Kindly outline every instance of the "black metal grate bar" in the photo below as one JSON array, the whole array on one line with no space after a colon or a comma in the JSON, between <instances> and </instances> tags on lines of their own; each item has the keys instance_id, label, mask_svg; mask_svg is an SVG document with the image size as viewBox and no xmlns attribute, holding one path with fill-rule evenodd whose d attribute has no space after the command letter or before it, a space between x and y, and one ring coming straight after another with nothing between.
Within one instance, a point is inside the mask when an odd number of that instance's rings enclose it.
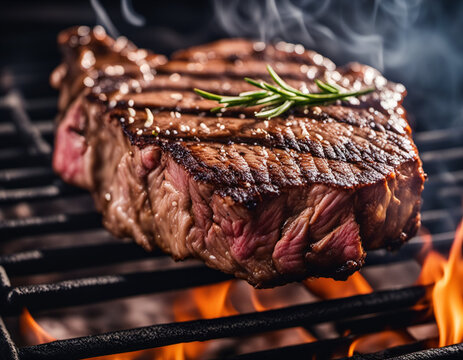
<instances>
[{"instance_id":1,"label":"black metal grate bar","mask_svg":"<svg viewBox=\"0 0 463 360\"><path fill-rule=\"evenodd\" d=\"M23 143L27 146L28 150L32 153L38 154L43 157L43 161L50 158L52 149L50 145L43 139L39 131L31 122L29 117L26 112L26 108L22 97L17 90L11 90L5 98L5 102L10 108L14 117L14 125L16 126L17 132L24 139Z\"/></svg>"},{"instance_id":2,"label":"black metal grate bar","mask_svg":"<svg viewBox=\"0 0 463 360\"><path fill-rule=\"evenodd\" d=\"M338 351L342 351L346 352L352 340L350 337L342 337L340 338L324 340L290 346L286 346L278 348L239 355L225 358L228 360L271 360L292 359L328 359L333 358L333 355Z\"/></svg>"},{"instance_id":3,"label":"black metal grate bar","mask_svg":"<svg viewBox=\"0 0 463 360\"><path fill-rule=\"evenodd\" d=\"M8 240L14 237L53 233L57 233L65 231L77 231L87 229L101 228L101 216L97 213L92 211L92 212L73 214L59 214L40 217L21 218L5 220L0 221L0 241Z\"/></svg>"},{"instance_id":4,"label":"black metal grate bar","mask_svg":"<svg viewBox=\"0 0 463 360\"><path fill-rule=\"evenodd\" d=\"M81 195L83 194L88 195L88 193L81 189L65 185L61 181L56 185L49 185L38 187L32 187L10 190L0 190L0 205L4 205L23 201L32 202L44 200L50 200L67 196L76 195Z\"/></svg>"},{"instance_id":5,"label":"black metal grate bar","mask_svg":"<svg viewBox=\"0 0 463 360\"><path fill-rule=\"evenodd\" d=\"M20 148L9 148L11 149L2 150L0 153L0 169L11 168L15 168L29 166L35 166L42 163L43 157L41 154L28 154L24 149Z\"/></svg>"},{"instance_id":6,"label":"black metal grate bar","mask_svg":"<svg viewBox=\"0 0 463 360\"><path fill-rule=\"evenodd\" d=\"M427 345L427 341L421 341L415 343L391 348L380 352L369 354L361 354L352 356L352 357L340 359L341 360L381 360L385 359L392 360L462 360L463 344L457 344L438 348L426 349ZM417 347L421 347L421 349L417 349Z\"/></svg>"},{"instance_id":7,"label":"black metal grate bar","mask_svg":"<svg viewBox=\"0 0 463 360\"><path fill-rule=\"evenodd\" d=\"M429 349L402 355L395 357L390 358L390 360L461 360L463 351L463 343L447 346L439 348Z\"/></svg>"},{"instance_id":8,"label":"black metal grate bar","mask_svg":"<svg viewBox=\"0 0 463 360\"><path fill-rule=\"evenodd\" d=\"M4 356L7 360L19 360L19 358L16 346L12 340L10 335L3 321L2 317L0 317L0 353L2 360ZM2 266L0 266L0 295L3 300L6 293L10 287L10 281L6 272Z\"/></svg>"},{"instance_id":9,"label":"black metal grate bar","mask_svg":"<svg viewBox=\"0 0 463 360\"><path fill-rule=\"evenodd\" d=\"M337 321L336 326L337 332L341 334L346 334L346 333L359 335L379 332L385 329L391 330L394 329L402 329L414 325L419 325L429 323L435 320L428 306L418 309L395 309L390 312L384 312L367 317L363 317L358 319L351 319L344 321Z\"/></svg>"},{"instance_id":10,"label":"black metal grate bar","mask_svg":"<svg viewBox=\"0 0 463 360\"><path fill-rule=\"evenodd\" d=\"M48 184L56 177L51 169L47 167L32 167L30 168L24 168L14 169L0 170L0 186L8 188L15 188L19 187L43 185Z\"/></svg>"},{"instance_id":11,"label":"black metal grate bar","mask_svg":"<svg viewBox=\"0 0 463 360\"><path fill-rule=\"evenodd\" d=\"M5 295L1 309L1 314L17 314L25 307L32 310L39 310L59 308L68 306L81 305L129 296L174 290L216 283L229 280L232 276L202 266L189 267L162 271L140 272L125 274L99 276L70 280L49 284L28 285L11 288Z\"/></svg>"},{"instance_id":12,"label":"black metal grate bar","mask_svg":"<svg viewBox=\"0 0 463 360\"><path fill-rule=\"evenodd\" d=\"M165 256L165 254L159 251L148 253L139 246L131 242L118 243L112 242L88 245L82 246L73 246L49 249L45 249L26 251L9 255L0 256L0 263L11 276L38 274L67 270L80 269L94 266L98 266L143 259L160 256Z\"/></svg>"},{"instance_id":13,"label":"black metal grate bar","mask_svg":"<svg viewBox=\"0 0 463 360\"><path fill-rule=\"evenodd\" d=\"M406 354L408 354L426 349L429 345L430 341L428 340L423 340L408 344L392 347L378 352L366 354L356 354L350 357L344 357L338 360L380 360L389 359Z\"/></svg>"},{"instance_id":14,"label":"black metal grate bar","mask_svg":"<svg viewBox=\"0 0 463 360\"><path fill-rule=\"evenodd\" d=\"M0 354L2 359L4 359L19 360L19 356L17 350L17 349L8 332L2 319L1 317L0 320Z\"/></svg>"},{"instance_id":15,"label":"black metal grate bar","mask_svg":"<svg viewBox=\"0 0 463 360\"><path fill-rule=\"evenodd\" d=\"M213 319L191 321L157 325L58 341L19 349L20 359L77 359L85 357L91 357L152 348L169 345L181 342L202 341L227 337L241 336L300 326L304 324L316 324L351 317L383 311L413 306L426 295L426 288L421 286L385 291L339 299L288 307L280 309Z\"/></svg>"}]
</instances>

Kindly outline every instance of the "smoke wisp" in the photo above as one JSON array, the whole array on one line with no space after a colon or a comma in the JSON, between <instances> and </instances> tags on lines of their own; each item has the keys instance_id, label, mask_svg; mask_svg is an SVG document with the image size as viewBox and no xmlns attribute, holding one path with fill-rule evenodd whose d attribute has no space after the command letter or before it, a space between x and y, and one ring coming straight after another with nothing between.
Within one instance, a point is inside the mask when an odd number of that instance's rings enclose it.
<instances>
[{"instance_id":1,"label":"smoke wisp","mask_svg":"<svg viewBox=\"0 0 463 360\"><path fill-rule=\"evenodd\" d=\"M213 4L218 24L231 36L254 38L264 41L284 41L298 43L318 51L340 64L350 61L357 61L369 64L383 72L391 79L405 84L409 92L408 103L422 128L463 125L463 108L461 104L463 89L463 46L460 34L463 29L463 2L412 0L367 1L359 0L346 1L286 0L279 1L273 0L260 1L256 0L215 0Z\"/></svg>"}]
</instances>

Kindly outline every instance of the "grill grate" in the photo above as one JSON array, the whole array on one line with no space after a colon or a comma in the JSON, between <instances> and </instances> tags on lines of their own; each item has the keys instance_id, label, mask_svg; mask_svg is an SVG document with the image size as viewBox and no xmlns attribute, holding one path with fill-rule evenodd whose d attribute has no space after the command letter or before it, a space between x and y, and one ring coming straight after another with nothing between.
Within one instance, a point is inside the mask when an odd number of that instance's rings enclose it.
<instances>
[{"instance_id":1,"label":"grill grate","mask_svg":"<svg viewBox=\"0 0 463 360\"><path fill-rule=\"evenodd\" d=\"M44 84L48 67L28 77L21 69L12 68L3 74L1 83L5 84L0 101L0 201L1 208L0 242L5 244L26 236L34 241L40 235L96 229L101 228L101 217L94 211L86 208L71 212L70 202L74 197L89 198L86 194L61 182L51 171L50 164L56 96ZM421 312L409 308L424 298L427 288L419 286L375 293L223 318L164 324L52 342L35 346L19 347L12 341L4 322L0 317L0 353L4 359L74 359L144 349L177 343L248 335L273 330L335 321L341 335L348 328L351 334L381 330L384 326L399 327L432 321ZM158 252L147 254L133 243L110 242L56 247L17 252L0 256L0 316L16 315L25 307L37 311L103 301L129 296L193 287L228 280L229 276L201 265L196 265L175 269L151 271L139 271L126 274L95 276L37 285L10 286L10 278L78 269L91 269L96 266L113 264L165 256ZM452 242L455 228L462 214L460 203L463 192L463 149L460 145L463 134L463 128L417 133L416 140L429 178L425 192L422 217L424 226L433 234L434 247L443 252L448 251ZM336 338L237 356L236 359L277 359L287 355L293 358L306 358L316 354L322 358L329 357L335 348L348 346L352 340L348 335ZM417 342L410 345L398 347L379 353L352 357L358 359L395 358L400 359L450 359L463 357L463 344L427 350L425 342ZM422 239L416 238L395 254L380 250L368 253L366 267L405 261L415 257L423 245ZM22 204L45 206L54 200L65 204L39 214L19 214ZM354 319L361 315L369 315L365 318Z\"/></svg>"}]
</instances>

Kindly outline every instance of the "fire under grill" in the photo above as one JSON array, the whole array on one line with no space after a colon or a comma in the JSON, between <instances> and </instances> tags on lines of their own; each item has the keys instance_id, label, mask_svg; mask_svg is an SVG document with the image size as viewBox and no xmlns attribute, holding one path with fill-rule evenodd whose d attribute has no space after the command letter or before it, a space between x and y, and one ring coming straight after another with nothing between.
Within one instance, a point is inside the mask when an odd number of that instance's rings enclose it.
<instances>
[{"instance_id":1,"label":"fire under grill","mask_svg":"<svg viewBox=\"0 0 463 360\"><path fill-rule=\"evenodd\" d=\"M244 337L273 330L301 327L309 328L317 324L334 322L339 337L229 357L235 359L330 358L336 349L348 346L356 335L388 329L396 329L433 321L424 311L413 307L425 298L429 287L417 286L373 292L368 294L285 307L277 309L218 318L160 324L51 342L33 346L20 346L13 341L2 318L18 316L24 307L37 313L45 310L70 307L134 296L201 286L229 280L230 276L198 264L169 269L144 271L129 271L114 275L100 275L97 270L98 266L142 261L152 257L166 257L160 252L149 254L134 244L115 240L102 242L87 241L63 245L56 241L50 245L38 240L43 236L83 232L101 227L101 217L90 207L75 206L74 198L90 199L83 191L66 185L54 175L50 166L53 138L53 118L56 112L56 95L47 86L49 67L11 66L2 75L2 90L0 100L0 245L4 250L10 244L27 239L29 250L2 251L0 261L0 359L78 359L158 347L179 343L233 337ZM415 137L429 178L426 185L422 215L423 225L433 236L433 247L446 254L453 241L455 228L461 217L461 197L463 193L463 128L452 129L417 133ZM366 355L353 355L354 359L459 359L463 357L463 343L440 348L428 348L424 340ZM417 237L393 254L382 250L368 252L366 267L382 266L414 259L423 247L423 238ZM41 274L61 273L83 269L92 274L81 278L23 285L10 285L17 278L23 279Z\"/></svg>"}]
</instances>

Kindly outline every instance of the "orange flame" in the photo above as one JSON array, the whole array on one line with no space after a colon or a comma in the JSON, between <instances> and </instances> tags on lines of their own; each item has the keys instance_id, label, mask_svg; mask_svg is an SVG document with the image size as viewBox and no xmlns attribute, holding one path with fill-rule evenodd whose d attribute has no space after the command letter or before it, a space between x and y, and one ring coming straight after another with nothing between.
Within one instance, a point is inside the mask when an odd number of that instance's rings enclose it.
<instances>
[{"instance_id":1,"label":"orange flame","mask_svg":"<svg viewBox=\"0 0 463 360\"><path fill-rule=\"evenodd\" d=\"M404 330L400 331L401 330L387 330L378 333L370 334L362 336L354 340L351 344L348 351L348 357L353 356L355 352L364 353L371 353L383 350L392 347L403 345L410 342L415 340Z\"/></svg>"},{"instance_id":2,"label":"orange flame","mask_svg":"<svg viewBox=\"0 0 463 360\"><path fill-rule=\"evenodd\" d=\"M331 299L371 293L374 290L360 272L356 272L345 281L337 281L333 279L327 278L308 279L304 281L304 285L315 295L323 299ZM369 353L385 349L389 347L401 345L405 344L411 341L411 336L405 331L396 331L386 330L378 333L365 335L356 338L350 345L348 351L348 356L354 355L354 352Z\"/></svg>"},{"instance_id":3,"label":"orange flame","mask_svg":"<svg viewBox=\"0 0 463 360\"><path fill-rule=\"evenodd\" d=\"M323 299L332 299L370 293L374 290L373 289L364 277L358 271L344 281L339 281L329 278L324 278L308 279L304 281L304 285L314 294Z\"/></svg>"},{"instance_id":4,"label":"orange flame","mask_svg":"<svg viewBox=\"0 0 463 360\"><path fill-rule=\"evenodd\" d=\"M266 292L273 291L269 289L259 290L252 289L251 296L252 303L255 310L259 312L268 310L274 308L278 308L286 305L277 297L273 300L271 306L265 306L258 295ZM286 346L300 343L305 342L311 342L317 339L308 332L308 331L301 327L296 327L298 328L291 329L291 342L285 344ZM283 331L274 331L270 336L275 335L277 338Z\"/></svg>"},{"instance_id":5,"label":"orange flame","mask_svg":"<svg viewBox=\"0 0 463 360\"><path fill-rule=\"evenodd\" d=\"M58 340L52 336L45 331L35 320L27 309L23 309L19 320L19 324L21 333L25 338L30 345L36 345L50 342ZM141 351L131 352L105 356L91 358L91 360L133 360L138 358L142 354L147 354L150 350L145 351Z\"/></svg>"},{"instance_id":6,"label":"orange flame","mask_svg":"<svg viewBox=\"0 0 463 360\"><path fill-rule=\"evenodd\" d=\"M425 284L434 283L432 294L432 306L439 332L439 346L444 346L458 343L463 341L463 264L462 259L463 231L463 220L457 228L454 242L453 242L448 260L444 257L435 251L430 251L424 262L418 283Z\"/></svg>"},{"instance_id":7,"label":"orange flame","mask_svg":"<svg viewBox=\"0 0 463 360\"><path fill-rule=\"evenodd\" d=\"M27 340L31 345L36 345L44 343L51 342L57 340L57 339L53 337L44 330L35 320L27 309L23 309L20 317L19 324L21 333Z\"/></svg>"},{"instance_id":8,"label":"orange flame","mask_svg":"<svg viewBox=\"0 0 463 360\"><path fill-rule=\"evenodd\" d=\"M238 314L232 305L230 300L229 293L233 283L232 281L222 283L199 287L189 291L187 295L179 297L174 303L173 309L175 317L175 321L187 321L199 318L213 318ZM193 342L189 343L184 343L176 344L155 349L155 358L165 360L175 360L196 359L205 351L210 342Z\"/></svg>"}]
</instances>

